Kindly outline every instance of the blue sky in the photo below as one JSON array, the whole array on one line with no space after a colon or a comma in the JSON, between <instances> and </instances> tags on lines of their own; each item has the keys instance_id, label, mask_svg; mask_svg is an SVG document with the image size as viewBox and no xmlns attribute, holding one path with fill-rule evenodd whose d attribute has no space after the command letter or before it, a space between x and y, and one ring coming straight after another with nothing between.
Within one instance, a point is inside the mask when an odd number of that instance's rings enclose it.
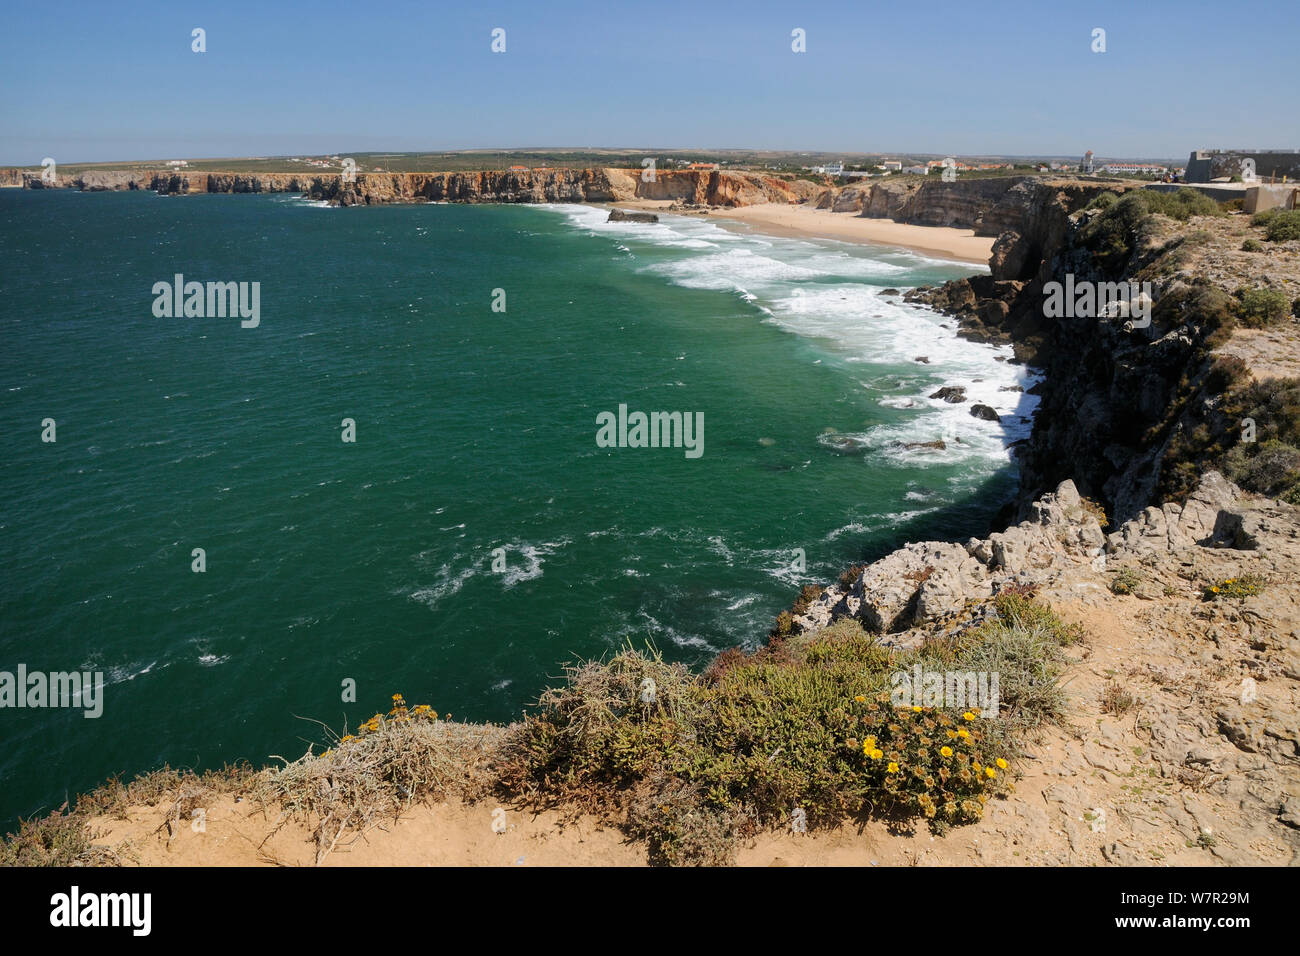
<instances>
[{"instance_id":1,"label":"blue sky","mask_svg":"<svg viewBox=\"0 0 1300 956\"><path fill-rule=\"evenodd\" d=\"M338 2L106 3L69 0L48 7L3 0L0 71L0 164L35 165L46 155L63 162L527 146L724 147L964 154L1045 154L1183 158L1196 147L1299 147L1300 3L1284 0L1239 15L1219 2L998 0L828 3L720 2ZM207 53L191 52L191 29L206 29ZM491 30L506 29L506 53L491 53ZM807 53L791 52L792 29L806 30ZM1095 27L1106 29L1107 52L1090 51Z\"/></svg>"}]
</instances>

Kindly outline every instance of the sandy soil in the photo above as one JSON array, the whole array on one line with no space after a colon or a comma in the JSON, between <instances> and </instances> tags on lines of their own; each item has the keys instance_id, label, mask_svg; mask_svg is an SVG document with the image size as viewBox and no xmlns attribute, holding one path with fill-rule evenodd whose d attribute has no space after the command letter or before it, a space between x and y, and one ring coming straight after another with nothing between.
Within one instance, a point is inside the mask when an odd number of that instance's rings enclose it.
<instances>
[{"instance_id":1,"label":"sandy soil","mask_svg":"<svg viewBox=\"0 0 1300 956\"><path fill-rule=\"evenodd\" d=\"M805 205L769 204L709 211L709 218L731 228L733 223L764 234L798 238L813 237L860 243L900 247L937 257L987 265L995 238L975 236L974 230L904 224L888 219L867 218L849 213L834 213ZM663 212L673 203L665 200L637 200L617 203L621 207Z\"/></svg>"}]
</instances>

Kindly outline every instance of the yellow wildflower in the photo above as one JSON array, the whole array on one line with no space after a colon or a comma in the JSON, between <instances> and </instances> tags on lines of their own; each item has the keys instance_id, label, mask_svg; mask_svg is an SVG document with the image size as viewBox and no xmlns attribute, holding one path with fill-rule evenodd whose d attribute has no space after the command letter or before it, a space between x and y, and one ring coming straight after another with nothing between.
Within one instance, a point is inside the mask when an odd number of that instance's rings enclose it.
<instances>
[{"instance_id":1,"label":"yellow wildflower","mask_svg":"<svg viewBox=\"0 0 1300 956\"><path fill-rule=\"evenodd\" d=\"M943 757L951 757L953 753L952 748L945 746L941 748L940 752Z\"/></svg>"},{"instance_id":2,"label":"yellow wildflower","mask_svg":"<svg viewBox=\"0 0 1300 956\"><path fill-rule=\"evenodd\" d=\"M1006 760L1002 758L998 758L996 761L997 766L1001 769L1005 770L1009 766Z\"/></svg>"}]
</instances>

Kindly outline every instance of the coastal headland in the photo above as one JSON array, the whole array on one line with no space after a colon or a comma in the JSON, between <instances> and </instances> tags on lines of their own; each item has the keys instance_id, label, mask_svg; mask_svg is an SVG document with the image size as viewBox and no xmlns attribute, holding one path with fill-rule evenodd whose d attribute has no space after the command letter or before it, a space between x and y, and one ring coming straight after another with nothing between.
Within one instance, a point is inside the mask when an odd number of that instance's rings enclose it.
<instances>
[{"instance_id":1,"label":"coastal headland","mask_svg":"<svg viewBox=\"0 0 1300 956\"><path fill-rule=\"evenodd\" d=\"M631 209L709 215L769 234L891 245L959 261L987 263L995 237L1020 220L1019 195L1011 195L1004 209L998 203L1017 182L1037 182L1039 177L1012 177L954 182L893 182L838 188L813 180L728 170L661 170L648 177L644 170L594 167L532 170L331 174L97 169L43 179L39 171L0 168L0 185L33 189L64 188L88 191L149 190L168 197L198 194L297 193L309 199L342 206L431 202L490 203L607 203Z\"/></svg>"}]
</instances>

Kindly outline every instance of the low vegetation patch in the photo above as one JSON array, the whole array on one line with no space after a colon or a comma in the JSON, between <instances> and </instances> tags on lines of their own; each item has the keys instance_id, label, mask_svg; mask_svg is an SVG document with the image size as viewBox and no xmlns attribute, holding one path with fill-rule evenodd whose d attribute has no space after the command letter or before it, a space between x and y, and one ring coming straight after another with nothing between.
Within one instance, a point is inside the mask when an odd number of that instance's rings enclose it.
<instances>
[{"instance_id":1,"label":"low vegetation patch","mask_svg":"<svg viewBox=\"0 0 1300 956\"><path fill-rule=\"evenodd\" d=\"M991 618L951 638L910 653L887 649L854 620L842 620L823 630L782 640L698 678L652 651L626 649L608 660L572 665L563 686L544 693L539 712L515 727L501 754L501 780L506 789L542 802L569 803L625 820L630 832L647 840L655 863L716 863L730 858L737 841L763 827L787 827L798 810L811 828L865 816L926 821L937 830L979 819L987 802L1007 786L1008 771L1022 743L1046 722L1063 720L1064 700L1058 682L1064 663L1062 648L1080 636L1030 597L1008 593L994 600ZM924 672L999 673L1000 717L986 720L973 708L895 704L891 675L920 666Z\"/></svg>"},{"instance_id":2,"label":"low vegetation patch","mask_svg":"<svg viewBox=\"0 0 1300 956\"><path fill-rule=\"evenodd\" d=\"M1110 581L1110 590L1117 595L1132 595L1143 580L1137 569L1129 568L1120 568Z\"/></svg>"},{"instance_id":3,"label":"low vegetation patch","mask_svg":"<svg viewBox=\"0 0 1300 956\"><path fill-rule=\"evenodd\" d=\"M116 852L95 842L103 836L89 825L95 816L115 816L123 819L129 806L167 804L167 813L161 828L173 829L182 823L189 826L191 810L206 805L208 798L216 794L248 793L259 775L248 764L237 764L200 774L168 767L140 775L127 784L115 777L95 790L78 797L73 809L66 803L57 810L43 817L19 821L18 831L6 834L0 845L0 866L89 866L120 865L125 862Z\"/></svg>"},{"instance_id":4,"label":"low vegetation patch","mask_svg":"<svg viewBox=\"0 0 1300 956\"><path fill-rule=\"evenodd\" d=\"M1185 187L1173 192L1164 192L1151 189L1136 189L1119 196L1111 192L1102 193L1093 199L1087 208L1100 209L1101 213L1088 221L1080 235L1083 245L1093 252L1106 275L1117 275L1122 272L1142 240L1153 233L1152 215L1162 215L1184 223L1195 216L1222 216L1226 214L1220 205L1196 190ZM1180 244L1196 243L1199 239L1193 235L1180 237Z\"/></svg>"},{"instance_id":5,"label":"low vegetation patch","mask_svg":"<svg viewBox=\"0 0 1300 956\"><path fill-rule=\"evenodd\" d=\"M1259 288L1237 290L1236 297L1239 302L1237 313L1240 323L1246 327L1255 328L1270 326L1290 317L1291 302L1285 293L1278 290Z\"/></svg>"},{"instance_id":6,"label":"low vegetation patch","mask_svg":"<svg viewBox=\"0 0 1300 956\"><path fill-rule=\"evenodd\" d=\"M437 719L439 715L426 704L409 709L399 693L387 715L377 714L360 726L356 735L346 734L321 755L308 754L264 775L256 793L266 804L278 803L286 812L313 820L317 862L321 861L347 833L364 831L379 820L394 818L417 801L455 796L471 800L485 795L491 788L490 755L502 729L489 724L454 723Z\"/></svg>"},{"instance_id":7,"label":"low vegetation patch","mask_svg":"<svg viewBox=\"0 0 1300 956\"><path fill-rule=\"evenodd\" d=\"M1103 713L1107 713L1117 716L1122 716L1130 711L1135 707L1137 702L1136 697L1120 685L1112 681L1106 685L1103 691L1101 701L1101 709Z\"/></svg>"},{"instance_id":8,"label":"low vegetation patch","mask_svg":"<svg viewBox=\"0 0 1300 956\"><path fill-rule=\"evenodd\" d=\"M1272 242L1280 242L1292 240L1300 240L1300 210L1292 210L1273 209L1255 214L1252 218L1252 225L1264 227L1266 240Z\"/></svg>"},{"instance_id":9,"label":"low vegetation patch","mask_svg":"<svg viewBox=\"0 0 1300 956\"><path fill-rule=\"evenodd\" d=\"M1214 584L1207 585L1203 593L1205 600L1232 599L1242 599L1259 594L1263 589L1263 580L1256 575L1246 575L1239 577L1229 578Z\"/></svg>"}]
</instances>

